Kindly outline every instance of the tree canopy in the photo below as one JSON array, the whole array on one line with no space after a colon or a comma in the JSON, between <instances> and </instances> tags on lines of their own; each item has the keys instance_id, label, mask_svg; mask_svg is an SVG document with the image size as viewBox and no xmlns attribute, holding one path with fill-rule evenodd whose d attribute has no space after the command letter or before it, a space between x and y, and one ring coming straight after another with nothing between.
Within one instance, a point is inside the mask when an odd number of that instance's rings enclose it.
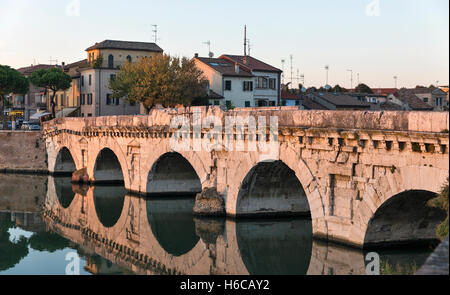
<instances>
[{"instance_id":1,"label":"tree canopy","mask_svg":"<svg viewBox=\"0 0 450 295\"><path fill-rule=\"evenodd\" d=\"M164 107L174 107L181 104L185 106L191 105L195 98L206 96L206 88L207 82L203 76L203 72L196 67L194 61L186 58L182 58L172 57L168 55L158 55L151 58L142 58L136 63L126 63L114 79L110 81L110 89L112 89L112 96L119 99L123 98L130 102L144 103L143 104L147 112L155 106L160 104Z\"/></svg>"},{"instance_id":2,"label":"tree canopy","mask_svg":"<svg viewBox=\"0 0 450 295\"><path fill-rule=\"evenodd\" d=\"M373 94L373 90L370 87L363 83L359 84L355 89L355 92L360 93L362 93Z\"/></svg>"},{"instance_id":3,"label":"tree canopy","mask_svg":"<svg viewBox=\"0 0 450 295\"><path fill-rule=\"evenodd\" d=\"M0 65L0 113L1 111L0 118L3 123L3 127L5 130L7 126L6 119L4 115L4 109L6 96L12 93L17 94L26 94L29 90L29 84L28 79L21 74L21 73L16 70L4 65Z\"/></svg>"},{"instance_id":4,"label":"tree canopy","mask_svg":"<svg viewBox=\"0 0 450 295\"><path fill-rule=\"evenodd\" d=\"M52 113L53 117L55 117L55 103L54 99L57 91L70 89L71 83L71 77L58 68L50 68L46 69L41 69L33 72L30 78L31 83L35 86L45 88L53 92L50 103L51 103Z\"/></svg>"}]
</instances>

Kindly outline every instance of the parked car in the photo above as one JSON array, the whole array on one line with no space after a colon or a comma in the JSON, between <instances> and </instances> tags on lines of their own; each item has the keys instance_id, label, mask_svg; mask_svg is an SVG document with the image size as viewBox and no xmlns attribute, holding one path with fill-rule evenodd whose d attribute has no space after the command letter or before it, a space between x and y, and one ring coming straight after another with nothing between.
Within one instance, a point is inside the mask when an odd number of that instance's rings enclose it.
<instances>
[{"instance_id":1,"label":"parked car","mask_svg":"<svg viewBox=\"0 0 450 295\"><path fill-rule=\"evenodd\" d=\"M29 130L34 131L39 131L41 130L41 126L36 124L30 124L29 126Z\"/></svg>"}]
</instances>

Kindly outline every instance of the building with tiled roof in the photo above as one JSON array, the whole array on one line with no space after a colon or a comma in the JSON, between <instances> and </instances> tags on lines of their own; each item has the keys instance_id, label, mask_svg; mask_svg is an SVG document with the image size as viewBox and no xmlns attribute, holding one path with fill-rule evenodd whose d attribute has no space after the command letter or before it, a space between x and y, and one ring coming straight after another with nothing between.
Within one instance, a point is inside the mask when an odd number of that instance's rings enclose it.
<instances>
[{"instance_id":1,"label":"building with tiled roof","mask_svg":"<svg viewBox=\"0 0 450 295\"><path fill-rule=\"evenodd\" d=\"M432 106L425 102L416 95L415 93L416 92L409 89L400 89L398 93L398 99L403 103L404 107L404 109L408 110L423 111L431 111L434 109Z\"/></svg>"},{"instance_id":2,"label":"building with tiled roof","mask_svg":"<svg viewBox=\"0 0 450 295\"><path fill-rule=\"evenodd\" d=\"M427 88L423 87L418 87L420 88L409 89L409 91L415 95L424 102L433 107L434 110L438 111L442 111L448 104L447 97L447 93L446 93L442 90L436 87Z\"/></svg>"},{"instance_id":3,"label":"building with tiled roof","mask_svg":"<svg viewBox=\"0 0 450 295\"><path fill-rule=\"evenodd\" d=\"M18 117L23 117L25 121L29 121L31 116L35 114L40 110L46 110L46 99L45 95L46 93L44 88L37 87L30 83L30 85L28 93L24 95L18 95L16 94L12 95L12 103L14 108L23 113ZM38 64L17 69L20 73L27 77L31 76L33 72L43 69L47 69L57 67L56 65Z\"/></svg>"},{"instance_id":4,"label":"building with tiled roof","mask_svg":"<svg viewBox=\"0 0 450 295\"><path fill-rule=\"evenodd\" d=\"M284 106L301 106L302 104L302 96L296 94L284 89L282 89L281 92L281 105Z\"/></svg>"},{"instance_id":5,"label":"building with tiled roof","mask_svg":"<svg viewBox=\"0 0 450 295\"><path fill-rule=\"evenodd\" d=\"M196 67L202 71L205 78L208 82L209 103L213 105L220 105L226 107L251 107L254 100L253 96L254 86L254 77L251 72L242 68L237 64L224 59L200 57L196 54L193 60L195 61Z\"/></svg>"},{"instance_id":6,"label":"building with tiled roof","mask_svg":"<svg viewBox=\"0 0 450 295\"><path fill-rule=\"evenodd\" d=\"M308 94L308 97L312 99L314 102L318 103L323 106L330 110L366 110L370 109L370 104L366 102L359 101L357 98L345 93L340 93L318 92L313 92Z\"/></svg>"},{"instance_id":7,"label":"building with tiled roof","mask_svg":"<svg viewBox=\"0 0 450 295\"><path fill-rule=\"evenodd\" d=\"M153 58L158 55L162 54L163 50L155 43L147 42L123 41L115 40L105 40L86 48L87 56L86 62L80 61L78 66L79 76L79 98L81 109L81 116L86 117L90 117L116 115L132 115L141 113L140 105L127 102L123 99L117 99L112 97L112 92L109 86L109 81L115 78L120 68L128 62L136 62L142 58Z\"/></svg>"}]
</instances>

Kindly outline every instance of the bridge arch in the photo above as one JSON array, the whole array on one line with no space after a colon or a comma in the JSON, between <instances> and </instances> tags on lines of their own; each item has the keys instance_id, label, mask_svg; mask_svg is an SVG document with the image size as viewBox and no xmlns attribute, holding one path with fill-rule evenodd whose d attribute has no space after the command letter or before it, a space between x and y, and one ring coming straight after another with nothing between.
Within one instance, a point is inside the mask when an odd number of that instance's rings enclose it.
<instances>
[{"instance_id":1,"label":"bridge arch","mask_svg":"<svg viewBox=\"0 0 450 295\"><path fill-rule=\"evenodd\" d=\"M393 196L384 202L375 212L367 224L364 242L364 248L371 248L389 246L414 245L428 245L429 243L438 242L436 231L437 226L446 218L447 214L442 210L429 206L428 201L438 195L430 191L418 190L407 190Z\"/></svg>"},{"instance_id":2,"label":"bridge arch","mask_svg":"<svg viewBox=\"0 0 450 295\"><path fill-rule=\"evenodd\" d=\"M271 161L269 162L261 162L256 165L250 170L241 183L237 199L236 216L257 215L299 215L310 216L310 209L305 191L294 171L281 161Z\"/></svg>"},{"instance_id":3,"label":"bridge arch","mask_svg":"<svg viewBox=\"0 0 450 295\"><path fill-rule=\"evenodd\" d=\"M163 155L154 163L148 175L147 180L146 191L148 194L157 193L174 193L178 194L183 193L187 193L192 194L201 192L202 186L199 176L188 160L178 153L170 152Z\"/></svg>"},{"instance_id":4,"label":"bridge arch","mask_svg":"<svg viewBox=\"0 0 450 295\"><path fill-rule=\"evenodd\" d=\"M106 228L111 228L115 226L119 220L123 213L123 209L125 206L125 199L126 191L123 187L102 186L98 186L94 188L93 195L93 200L96 214L99 222Z\"/></svg>"},{"instance_id":5,"label":"bridge arch","mask_svg":"<svg viewBox=\"0 0 450 295\"><path fill-rule=\"evenodd\" d=\"M54 175L70 175L77 170L76 162L75 161L73 156L69 149L65 146L63 146L57 151L57 155L54 166L53 171Z\"/></svg>"},{"instance_id":6,"label":"bridge arch","mask_svg":"<svg viewBox=\"0 0 450 295\"><path fill-rule=\"evenodd\" d=\"M95 162L92 168L93 181L98 184L111 183L116 183L118 184L125 183L128 174L127 167L125 159L121 160L120 153L118 154L114 151L108 147L99 151L95 159Z\"/></svg>"}]
</instances>

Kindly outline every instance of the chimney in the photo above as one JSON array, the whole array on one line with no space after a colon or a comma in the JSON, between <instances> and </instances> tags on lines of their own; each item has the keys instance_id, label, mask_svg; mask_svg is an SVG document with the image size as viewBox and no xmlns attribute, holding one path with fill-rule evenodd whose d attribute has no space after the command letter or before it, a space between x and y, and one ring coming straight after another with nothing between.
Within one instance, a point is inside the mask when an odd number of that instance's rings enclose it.
<instances>
[{"instance_id":1,"label":"chimney","mask_svg":"<svg viewBox=\"0 0 450 295\"><path fill-rule=\"evenodd\" d=\"M237 63L235 63L235 71L238 75L240 70L239 68L239 64Z\"/></svg>"},{"instance_id":2,"label":"chimney","mask_svg":"<svg viewBox=\"0 0 450 295\"><path fill-rule=\"evenodd\" d=\"M199 56L199 54L197 53L195 53L195 58L198 58Z\"/></svg>"}]
</instances>

